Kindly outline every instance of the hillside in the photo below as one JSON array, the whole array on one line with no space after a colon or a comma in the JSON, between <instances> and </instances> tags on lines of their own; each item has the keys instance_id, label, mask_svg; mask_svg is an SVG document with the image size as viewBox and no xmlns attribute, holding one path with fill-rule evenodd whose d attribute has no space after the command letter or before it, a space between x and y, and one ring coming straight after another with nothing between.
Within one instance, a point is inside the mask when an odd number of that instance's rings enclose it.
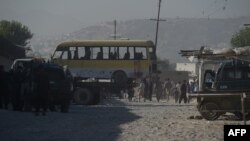
<instances>
[{"instance_id":1,"label":"hillside","mask_svg":"<svg viewBox=\"0 0 250 141\"><path fill-rule=\"evenodd\" d=\"M230 46L230 40L233 34L241 29L245 23L250 23L250 17L240 17L242 18L226 19L190 19L185 18L171 19L167 19L167 21L160 23L158 43L157 51L157 55L161 58L169 59L171 63L177 62L181 62L185 60L178 54L179 50L184 49L199 49L203 45L215 48L228 47ZM31 44L34 50L48 57L59 43L66 40L89 39L112 39L111 35L114 29L113 22L107 22L92 26L86 27L72 33L58 37L49 37L43 38L39 37L35 37L31 40ZM137 39L145 39L154 41L155 35L156 22L148 20L142 19L136 19L138 20L122 21L117 22L117 32L122 38Z\"/></svg>"}]
</instances>

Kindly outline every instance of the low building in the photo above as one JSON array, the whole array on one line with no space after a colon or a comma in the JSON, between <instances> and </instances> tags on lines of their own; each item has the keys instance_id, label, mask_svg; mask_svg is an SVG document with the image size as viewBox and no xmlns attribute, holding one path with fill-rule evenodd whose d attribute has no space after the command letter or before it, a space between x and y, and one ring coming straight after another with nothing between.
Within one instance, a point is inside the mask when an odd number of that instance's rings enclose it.
<instances>
[{"instance_id":1,"label":"low building","mask_svg":"<svg viewBox=\"0 0 250 141\"><path fill-rule=\"evenodd\" d=\"M184 71L188 72L189 76L189 80L191 80L197 77L199 72L198 69L198 64L196 63L176 63L176 71Z\"/></svg>"}]
</instances>

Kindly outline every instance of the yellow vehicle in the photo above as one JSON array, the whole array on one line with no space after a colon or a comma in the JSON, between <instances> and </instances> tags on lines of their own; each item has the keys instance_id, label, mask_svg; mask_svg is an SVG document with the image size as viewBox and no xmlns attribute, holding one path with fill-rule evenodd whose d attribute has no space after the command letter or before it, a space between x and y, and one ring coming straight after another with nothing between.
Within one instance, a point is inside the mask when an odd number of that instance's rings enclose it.
<instances>
[{"instance_id":1,"label":"yellow vehicle","mask_svg":"<svg viewBox=\"0 0 250 141\"><path fill-rule=\"evenodd\" d=\"M70 41L64 42L58 45L52 57L52 61L55 63L68 66L73 76L77 78L86 79L90 78L103 79L109 79L116 83L121 85L130 83L137 78L146 77L152 72L154 67L153 63L156 57L153 54L153 49L154 45L152 41L142 40L81 40L77 41Z\"/></svg>"}]
</instances>

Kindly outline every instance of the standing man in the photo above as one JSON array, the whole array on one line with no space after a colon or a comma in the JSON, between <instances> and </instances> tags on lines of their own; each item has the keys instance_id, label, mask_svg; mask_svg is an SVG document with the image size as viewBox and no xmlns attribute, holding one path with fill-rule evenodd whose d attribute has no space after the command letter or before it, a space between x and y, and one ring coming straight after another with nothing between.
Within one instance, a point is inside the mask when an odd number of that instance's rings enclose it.
<instances>
[{"instance_id":1,"label":"standing man","mask_svg":"<svg viewBox=\"0 0 250 141\"><path fill-rule=\"evenodd\" d=\"M175 99L175 103L179 103L178 102L181 92L181 83L179 80L175 86L176 88L175 97L174 95Z\"/></svg>"},{"instance_id":2,"label":"standing man","mask_svg":"<svg viewBox=\"0 0 250 141\"><path fill-rule=\"evenodd\" d=\"M144 90L144 102L146 102L146 99L149 99L149 84L146 78L143 79L144 83L144 87L145 85Z\"/></svg>"},{"instance_id":3,"label":"standing man","mask_svg":"<svg viewBox=\"0 0 250 141\"><path fill-rule=\"evenodd\" d=\"M138 93L138 99L140 103L140 98L143 97L145 99L144 95L145 97L144 93L145 87L144 79L141 79L139 86Z\"/></svg>"},{"instance_id":4,"label":"standing man","mask_svg":"<svg viewBox=\"0 0 250 141\"><path fill-rule=\"evenodd\" d=\"M0 83L1 81L0 90L0 109L5 108L3 109L8 109L9 99L9 92L8 77L7 79L8 75L6 71L5 73L4 66L2 65L0 65Z\"/></svg>"},{"instance_id":5,"label":"standing man","mask_svg":"<svg viewBox=\"0 0 250 141\"><path fill-rule=\"evenodd\" d=\"M134 89L133 88L129 88L128 91L128 98L131 103L133 96L134 98Z\"/></svg>"},{"instance_id":6,"label":"standing man","mask_svg":"<svg viewBox=\"0 0 250 141\"><path fill-rule=\"evenodd\" d=\"M183 80L183 82L181 86L181 93L179 101L179 105L181 103L182 99L184 99L184 103L187 103L187 85L186 80Z\"/></svg>"},{"instance_id":7,"label":"standing man","mask_svg":"<svg viewBox=\"0 0 250 141\"><path fill-rule=\"evenodd\" d=\"M153 90L153 86L152 77L150 76L148 80L148 97L149 101L152 101Z\"/></svg>"},{"instance_id":8,"label":"standing man","mask_svg":"<svg viewBox=\"0 0 250 141\"><path fill-rule=\"evenodd\" d=\"M156 96L158 103L160 101L162 94L163 90L162 83L159 77L158 76L156 83Z\"/></svg>"},{"instance_id":9,"label":"standing man","mask_svg":"<svg viewBox=\"0 0 250 141\"><path fill-rule=\"evenodd\" d=\"M169 78L166 78L163 85L163 89L164 99L165 97L168 102L170 98L171 86L171 82Z\"/></svg>"},{"instance_id":10,"label":"standing man","mask_svg":"<svg viewBox=\"0 0 250 141\"><path fill-rule=\"evenodd\" d=\"M23 107L22 96L22 92L21 94L23 82L25 76L24 75L24 69L22 65L18 65L20 66L17 66L17 69L13 71L13 82L12 86L13 84L13 89L14 89L12 98L13 110L18 111L22 111Z\"/></svg>"},{"instance_id":11,"label":"standing man","mask_svg":"<svg viewBox=\"0 0 250 141\"><path fill-rule=\"evenodd\" d=\"M45 69L43 65L41 63L40 66L36 69L35 74L34 82L36 86L34 87L36 87L33 96L34 94L34 103L35 111L35 115L39 115L40 111L41 108L42 110L42 115L46 115L46 111L48 106L49 96L49 79Z\"/></svg>"}]
</instances>

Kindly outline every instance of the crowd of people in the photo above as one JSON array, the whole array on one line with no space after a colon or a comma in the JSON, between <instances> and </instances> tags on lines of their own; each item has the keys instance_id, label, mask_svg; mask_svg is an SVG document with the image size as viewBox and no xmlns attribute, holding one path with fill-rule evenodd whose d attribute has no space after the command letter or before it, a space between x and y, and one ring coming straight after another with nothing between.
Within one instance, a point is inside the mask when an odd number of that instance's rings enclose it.
<instances>
[{"instance_id":1,"label":"crowd of people","mask_svg":"<svg viewBox=\"0 0 250 141\"><path fill-rule=\"evenodd\" d=\"M4 71L4 67L0 64L0 79L1 83L0 88L0 109L7 109L11 108L18 111L32 111L32 108L34 108L35 115L39 115L40 111L44 116L48 107L49 109L49 91L50 87L48 75L46 73L45 69L43 69L43 65L39 65L34 69L24 69L30 67L21 68L21 66L16 69L9 72ZM168 103L172 98L175 102L180 104L181 102L188 103L189 99L187 93L195 93L197 90L197 84L195 81L188 83L186 80L175 82L166 77L163 81L157 76L155 77L150 77L144 78L140 80L139 85L137 91L132 87L124 92L127 93L129 101L132 101L132 99L137 97L138 101L151 101L154 94L157 101L160 102L160 100L165 99ZM52 108L50 107L53 111L53 105Z\"/></svg>"},{"instance_id":2,"label":"crowd of people","mask_svg":"<svg viewBox=\"0 0 250 141\"><path fill-rule=\"evenodd\" d=\"M42 112L42 116L46 114L47 107L49 99L49 93L48 95L49 89L49 80L44 70L42 65L40 65L35 69L33 70L25 68L18 66L16 70L12 70L9 72L4 71L4 66L0 65L0 79L1 83L0 88L1 93L0 94L0 109L12 109L16 111L32 111L32 107L34 107L35 111L34 110L35 115L39 115L40 112ZM35 71L32 74L31 76L31 71Z\"/></svg>"},{"instance_id":3,"label":"crowd of people","mask_svg":"<svg viewBox=\"0 0 250 141\"><path fill-rule=\"evenodd\" d=\"M155 95L157 101L159 102L161 99L165 99L167 102L171 100L169 99L174 99L175 103L179 103L179 104L183 101L184 103L188 103L189 101L189 99L187 93L193 93L197 92L197 88L198 86L196 82L195 81L191 81L189 84L186 80L175 82L174 81L169 79L170 78L165 78L164 81L160 81L162 80L158 77L154 80L149 78L145 78L141 79L138 87L137 96L138 101L141 101L143 98L143 101L150 100L148 101L152 101L152 96ZM129 100L131 101L133 96L130 95L133 95L128 93L129 97L130 97Z\"/></svg>"}]
</instances>

